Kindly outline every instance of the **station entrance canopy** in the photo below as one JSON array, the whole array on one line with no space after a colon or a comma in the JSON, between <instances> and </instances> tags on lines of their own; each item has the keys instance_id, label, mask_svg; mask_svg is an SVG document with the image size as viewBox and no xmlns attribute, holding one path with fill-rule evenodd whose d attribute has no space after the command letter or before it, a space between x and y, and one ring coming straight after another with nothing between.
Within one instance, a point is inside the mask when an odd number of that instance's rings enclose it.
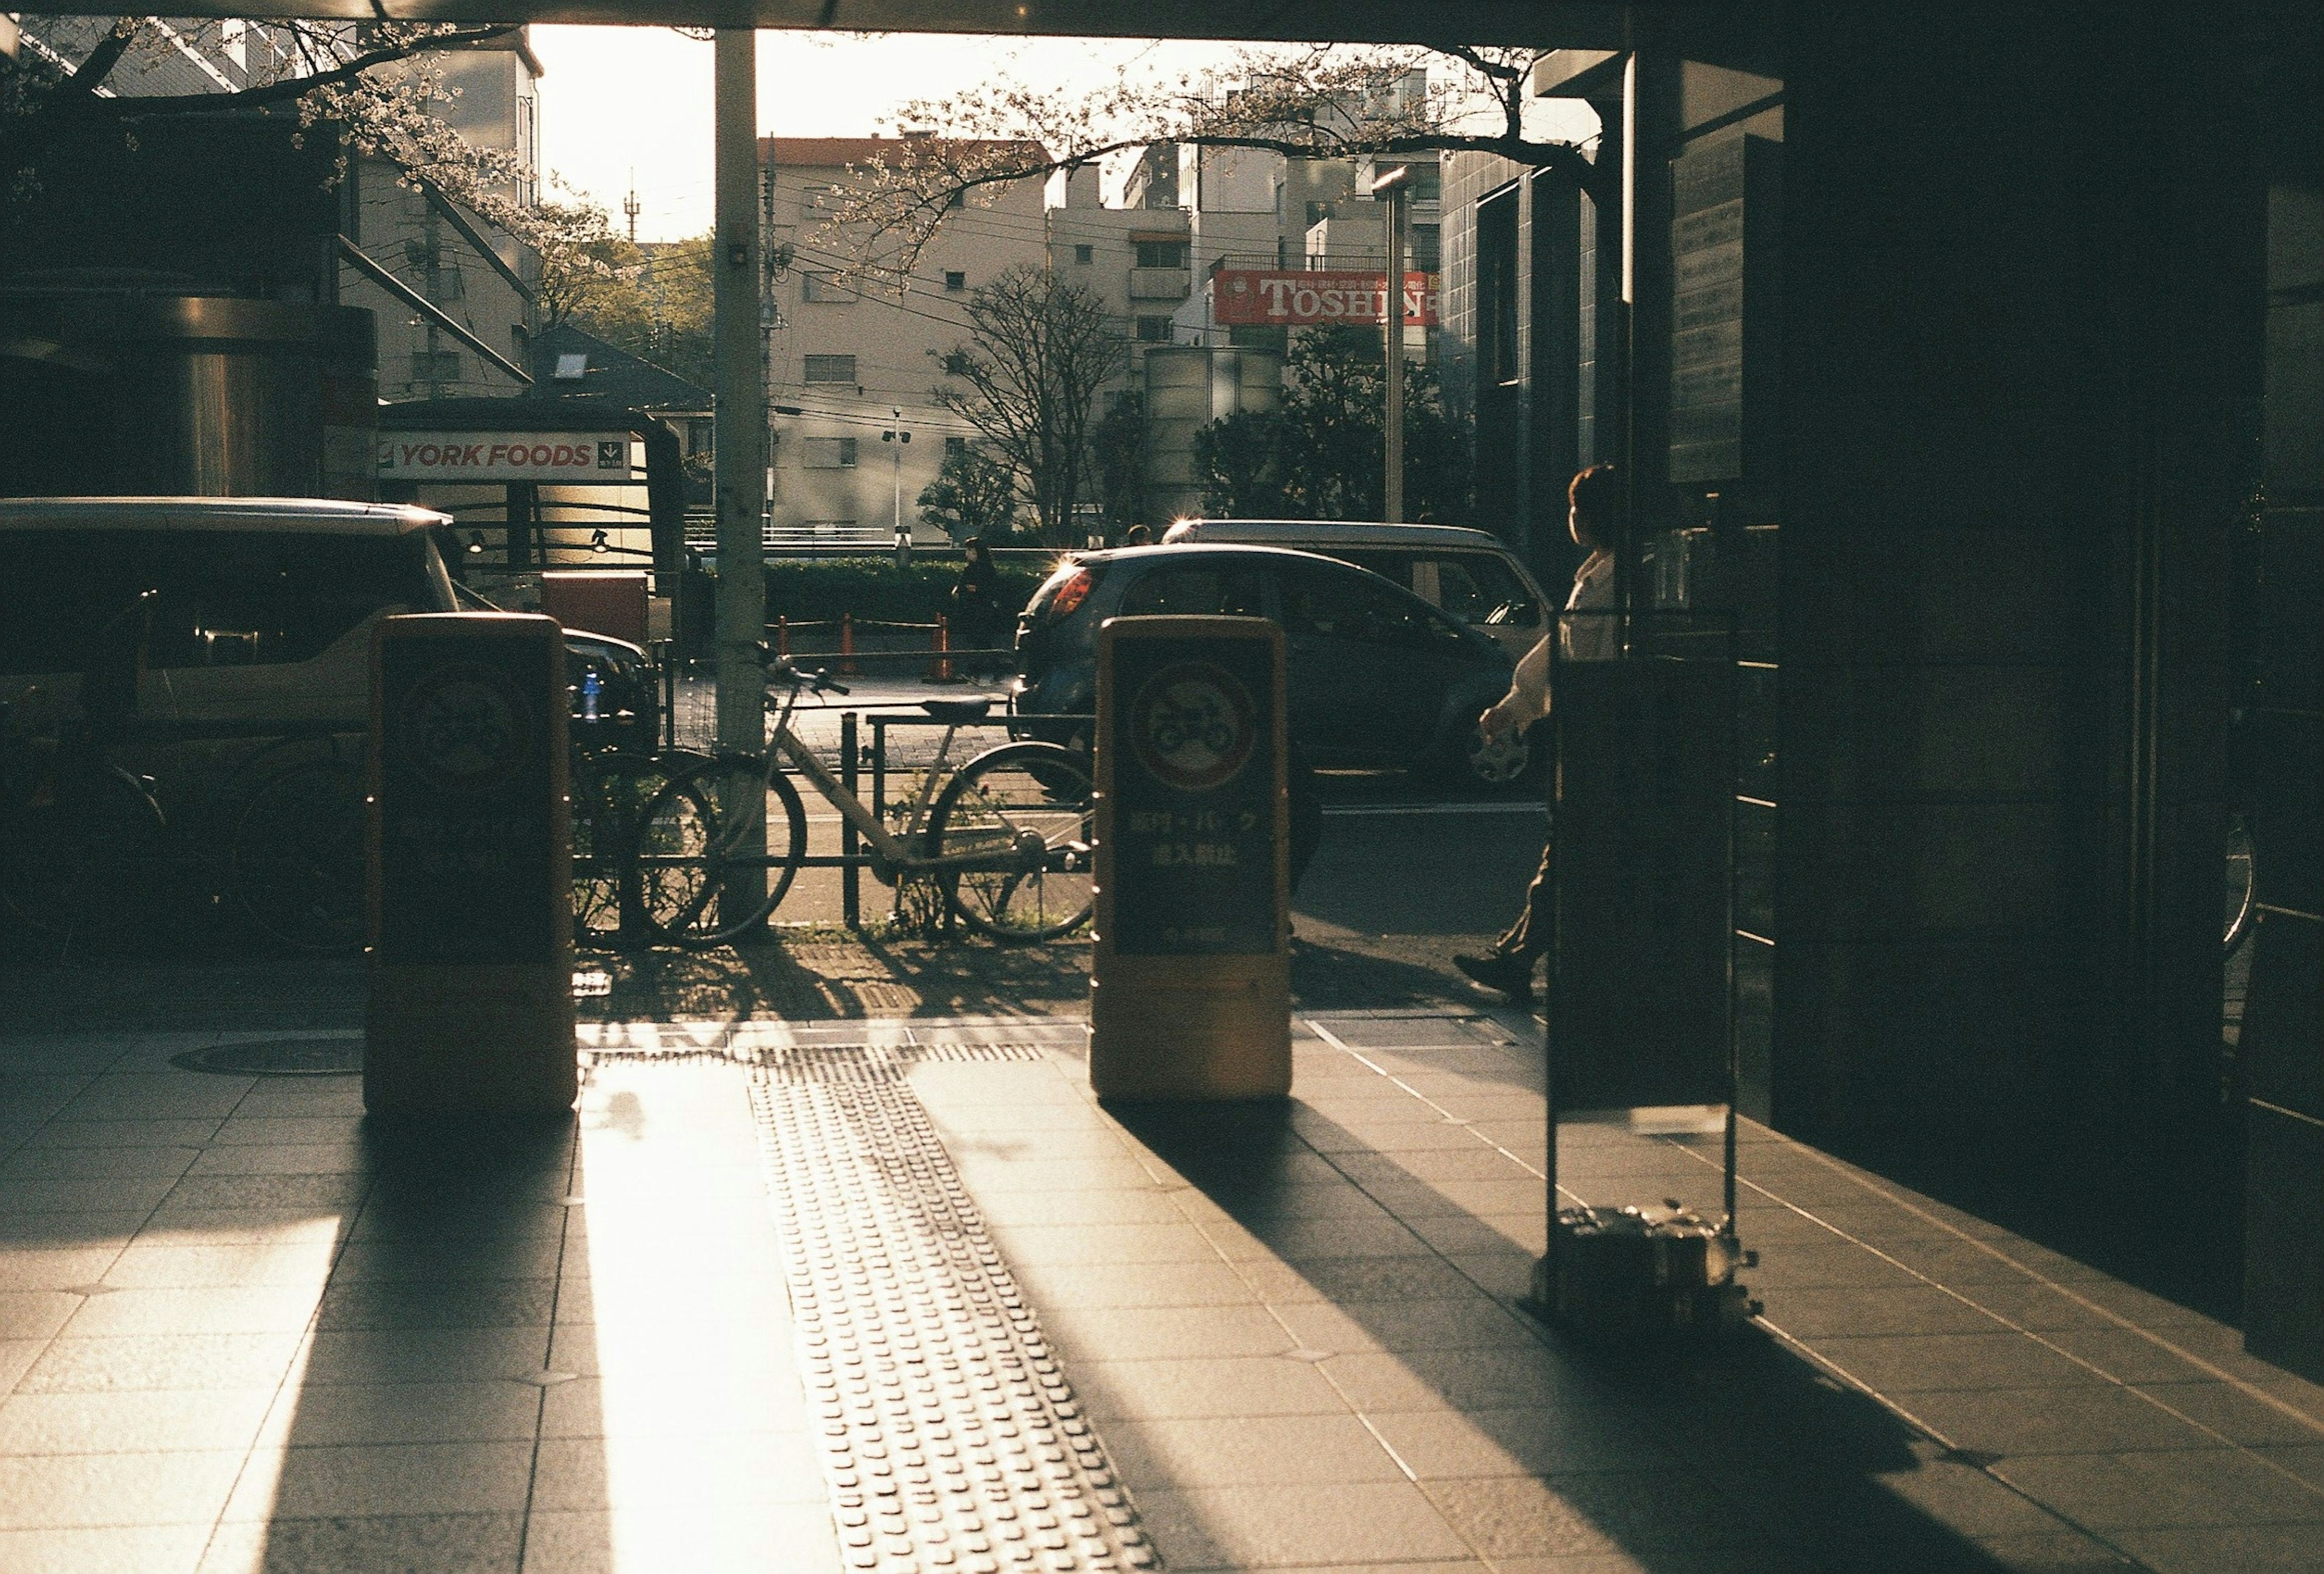
<instances>
[{"instance_id":1,"label":"station entrance canopy","mask_svg":"<svg viewBox=\"0 0 2324 1574\"><path fill-rule=\"evenodd\" d=\"M1294 0L1254 8L1240 0L1175 0L1166 7L1124 7L1094 0L195 0L172 7L172 15L277 18L713 26L781 29L1304 41L1496 44L1615 48L1623 43L1625 6L1607 0ZM61 14L112 14L119 6L68 0ZM1719 11L1721 7L1656 5L1648 12Z\"/></svg>"}]
</instances>

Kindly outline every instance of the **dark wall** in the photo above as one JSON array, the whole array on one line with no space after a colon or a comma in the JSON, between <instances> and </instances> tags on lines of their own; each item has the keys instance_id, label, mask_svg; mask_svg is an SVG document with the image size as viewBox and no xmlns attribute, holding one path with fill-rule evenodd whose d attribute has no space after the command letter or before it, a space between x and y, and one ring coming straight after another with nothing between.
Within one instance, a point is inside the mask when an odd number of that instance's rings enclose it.
<instances>
[{"instance_id":1,"label":"dark wall","mask_svg":"<svg viewBox=\"0 0 2324 1574\"><path fill-rule=\"evenodd\" d=\"M2227 550L2253 470L2259 209L2236 112L2239 40L2098 5L1872 8L1830 0L1786 8L1781 738L1775 1115L1789 1129L1851 1152L1934 1155L2004 1169L2095 1143L2146 1172L2217 1120Z\"/></svg>"}]
</instances>

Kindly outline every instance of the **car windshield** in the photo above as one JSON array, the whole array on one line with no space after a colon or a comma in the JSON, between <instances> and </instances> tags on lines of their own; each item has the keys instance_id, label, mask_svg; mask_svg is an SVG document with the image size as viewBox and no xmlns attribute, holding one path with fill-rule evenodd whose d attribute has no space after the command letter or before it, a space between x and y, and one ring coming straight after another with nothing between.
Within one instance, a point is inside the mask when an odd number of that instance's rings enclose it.
<instances>
[{"instance_id":1,"label":"car windshield","mask_svg":"<svg viewBox=\"0 0 2324 1574\"><path fill-rule=\"evenodd\" d=\"M6 568L0 575L0 673L74 673L88 666L96 633L142 594L158 590L148 661L155 667L272 664L310 659L383 610L436 611L450 607L448 584L424 537L229 530L58 529L10 532L4 538Z\"/></svg>"}]
</instances>

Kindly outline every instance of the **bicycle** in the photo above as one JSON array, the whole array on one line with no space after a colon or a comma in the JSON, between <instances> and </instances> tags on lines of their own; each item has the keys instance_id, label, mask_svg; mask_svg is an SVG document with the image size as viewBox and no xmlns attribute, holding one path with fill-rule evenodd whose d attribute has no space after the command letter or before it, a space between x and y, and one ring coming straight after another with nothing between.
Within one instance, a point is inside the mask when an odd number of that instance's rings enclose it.
<instances>
[{"instance_id":1,"label":"bicycle","mask_svg":"<svg viewBox=\"0 0 2324 1574\"><path fill-rule=\"evenodd\" d=\"M1084 923L1093 904L1090 773L1074 754L1052 743L1020 741L993 746L945 776L958 728L985 719L990 700L924 701L921 708L945 724L934 759L890 828L836 778L790 726L802 695L850 692L823 672L806 673L779 659L767 666L769 699L783 688L768 750L763 755L720 755L675 778L648 806L641 829L641 867L647 872L647 918L666 939L688 947L724 943L761 925L785 897L807 855L807 821L800 796L782 767L788 760L870 845L872 873L887 885L909 873L933 875L947 910L977 932L1008 943L1056 938Z\"/></svg>"},{"instance_id":2,"label":"bicycle","mask_svg":"<svg viewBox=\"0 0 2324 1574\"><path fill-rule=\"evenodd\" d=\"M647 752L614 747L597 750L577 741L572 750L568 770L572 891L576 943L592 950L628 949L650 944L659 932L649 914L658 907L667 915L675 911L691 892L681 892L674 902L656 885L662 861L641 856L650 849L644 820L648 807L684 773L709 763L713 757L690 750ZM708 805L696 799L690 806L696 817L707 817ZM654 845L656 855L683 851Z\"/></svg>"}]
</instances>

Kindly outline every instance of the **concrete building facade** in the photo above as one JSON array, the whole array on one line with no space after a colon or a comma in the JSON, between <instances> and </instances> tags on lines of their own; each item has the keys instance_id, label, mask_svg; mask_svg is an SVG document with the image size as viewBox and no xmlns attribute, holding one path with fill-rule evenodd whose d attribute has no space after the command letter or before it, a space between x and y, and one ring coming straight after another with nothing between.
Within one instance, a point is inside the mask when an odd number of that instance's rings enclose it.
<instances>
[{"instance_id":1,"label":"concrete building facade","mask_svg":"<svg viewBox=\"0 0 2324 1574\"><path fill-rule=\"evenodd\" d=\"M965 308L970 295L1013 266L1047 264L1052 254L1041 180L1017 181L951 211L906 276L898 280L865 267L862 244L830 229L835 194L894 143L881 138L761 138L761 219L768 265L762 317L770 415L769 536L774 545L888 544L897 522L934 544L942 538L918 522L917 498L938 473L948 449L970 441L973 428L936 401L947 358L970 337Z\"/></svg>"}]
</instances>

